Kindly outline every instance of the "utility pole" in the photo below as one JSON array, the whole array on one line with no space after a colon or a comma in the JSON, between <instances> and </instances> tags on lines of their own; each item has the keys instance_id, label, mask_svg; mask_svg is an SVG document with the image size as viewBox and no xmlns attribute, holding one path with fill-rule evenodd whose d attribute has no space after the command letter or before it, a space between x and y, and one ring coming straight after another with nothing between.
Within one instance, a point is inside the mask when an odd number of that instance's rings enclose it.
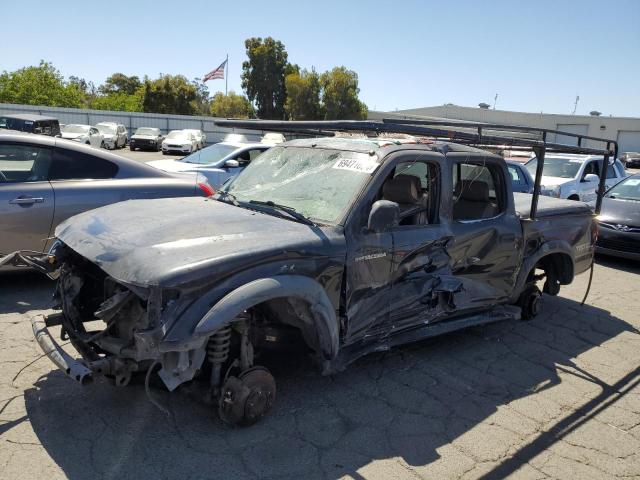
<instances>
[{"instance_id":1,"label":"utility pole","mask_svg":"<svg viewBox=\"0 0 640 480\"><path fill-rule=\"evenodd\" d=\"M572 114L573 116L576 113L577 107L579 100L579 95L577 95L575 100L574 107Z\"/></svg>"},{"instance_id":2,"label":"utility pole","mask_svg":"<svg viewBox=\"0 0 640 480\"><path fill-rule=\"evenodd\" d=\"M494 103L493 108L495 111L496 107L497 99L499 95L500 94L496 93L494 99Z\"/></svg>"}]
</instances>

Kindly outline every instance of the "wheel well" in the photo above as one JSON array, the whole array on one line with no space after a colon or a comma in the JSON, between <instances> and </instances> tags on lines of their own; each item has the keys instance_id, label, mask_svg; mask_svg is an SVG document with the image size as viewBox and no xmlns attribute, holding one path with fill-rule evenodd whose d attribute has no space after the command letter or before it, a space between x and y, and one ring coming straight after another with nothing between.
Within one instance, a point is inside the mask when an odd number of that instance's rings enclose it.
<instances>
[{"instance_id":1,"label":"wheel well","mask_svg":"<svg viewBox=\"0 0 640 480\"><path fill-rule=\"evenodd\" d=\"M541 258L533 269L540 269L544 271L548 279L556 279L560 284L565 285L572 282L574 274L574 270L572 258L568 254L559 252L547 255Z\"/></svg>"},{"instance_id":2,"label":"wheel well","mask_svg":"<svg viewBox=\"0 0 640 480\"><path fill-rule=\"evenodd\" d=\"M297 330L306 347L319 354L322 352L320 333L317 329L316 315L311 304L306 300L299 297L279 297L264 301L248 309L252 315L252 326L257 333L268 331L272 333L276 331L284 332L285 337L291 340L291 327Z\"/></svg>"},{"instance_id":3,"label":"wheel well","mask_svg":"<svg viewBox=\"0 0 640 480\"><path fill-rule=\"evenodd\" d=\"M578 200L580 199L578 195L577 194L573 194L568 197L569 200Z\"/></svg>"}]
</instances>

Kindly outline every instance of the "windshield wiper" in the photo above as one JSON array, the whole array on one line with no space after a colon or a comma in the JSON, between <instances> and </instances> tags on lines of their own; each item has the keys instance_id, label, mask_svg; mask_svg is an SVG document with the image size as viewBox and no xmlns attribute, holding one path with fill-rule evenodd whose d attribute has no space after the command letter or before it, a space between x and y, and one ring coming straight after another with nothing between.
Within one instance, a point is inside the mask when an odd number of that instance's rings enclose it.
<instances>
[{"instance_id":1,"label":"windshield wiper","mask_svg":"<svg viewBox=\"0 0 640 480\"><path fill-rule=\"evenodd\" d=\"M217 200L220 201L233 204L235 206L240 206L240 205L235 195L226 191L218 191L218 196Z\"/></svg>"},{"instance_id":2,"label":"windshield wiper","mask_svg":"<svg viewBox=\"0 0 640 480\"><path fill-rule=\"evenodd\" d=\"M316 226L314 222L305 216L298 212L294 208L285 205L277 204L272 201L268 201L250 200L249 203L251 204L265 206L272 208L276 210L284 212L296 220L307 225Z\"/></svg>"}]
</instances>

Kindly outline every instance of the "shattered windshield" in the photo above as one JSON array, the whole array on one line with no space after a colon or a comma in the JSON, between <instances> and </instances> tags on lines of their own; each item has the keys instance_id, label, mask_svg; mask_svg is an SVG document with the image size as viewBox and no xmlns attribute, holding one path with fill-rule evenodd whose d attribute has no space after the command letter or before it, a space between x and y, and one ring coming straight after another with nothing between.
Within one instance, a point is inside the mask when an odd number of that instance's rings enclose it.
<instances>
[{"instance_id":1,"label":"shattered windshield","mask_svg":"<svg viewBox=\"0 0 640 480\"><path fill-rule=\"evenodd\" d=\"M223 189L233 195L238 202L271 202L293 208L299 213L310 219L323 223L337 223L343 216L350 203L379 164L377 157L364 153L313 148L295 147L273 147L254 159L239 176Z\"/></svg>"}]
</instances>

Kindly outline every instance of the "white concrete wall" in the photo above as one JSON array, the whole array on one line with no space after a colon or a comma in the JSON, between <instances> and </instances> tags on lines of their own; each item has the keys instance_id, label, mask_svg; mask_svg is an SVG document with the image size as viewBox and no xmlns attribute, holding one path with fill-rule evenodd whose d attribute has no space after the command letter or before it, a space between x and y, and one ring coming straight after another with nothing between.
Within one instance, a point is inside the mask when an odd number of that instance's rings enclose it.
<instances>
[{"instance_id":1,"label":"white concrete wall","mask_svg":"<svg viewBox=\"0 0 640 480\"><path fill-rule=\"evenodd\" d=\"M618 141L620 132L640 132L640 118L573 115L567 115L540 113L514 112L510 111L463 107L452 105L420 108L390 112L370 112L369 118L376 119L387 117L437 117L443 119L454 119L490 123L518 125L561 130L558 125L587 125L586 135ZM635 134L626 134L626 138L632 138ZM622 144L620 153L624 152Z\"/></svg>"}]
</instances>

